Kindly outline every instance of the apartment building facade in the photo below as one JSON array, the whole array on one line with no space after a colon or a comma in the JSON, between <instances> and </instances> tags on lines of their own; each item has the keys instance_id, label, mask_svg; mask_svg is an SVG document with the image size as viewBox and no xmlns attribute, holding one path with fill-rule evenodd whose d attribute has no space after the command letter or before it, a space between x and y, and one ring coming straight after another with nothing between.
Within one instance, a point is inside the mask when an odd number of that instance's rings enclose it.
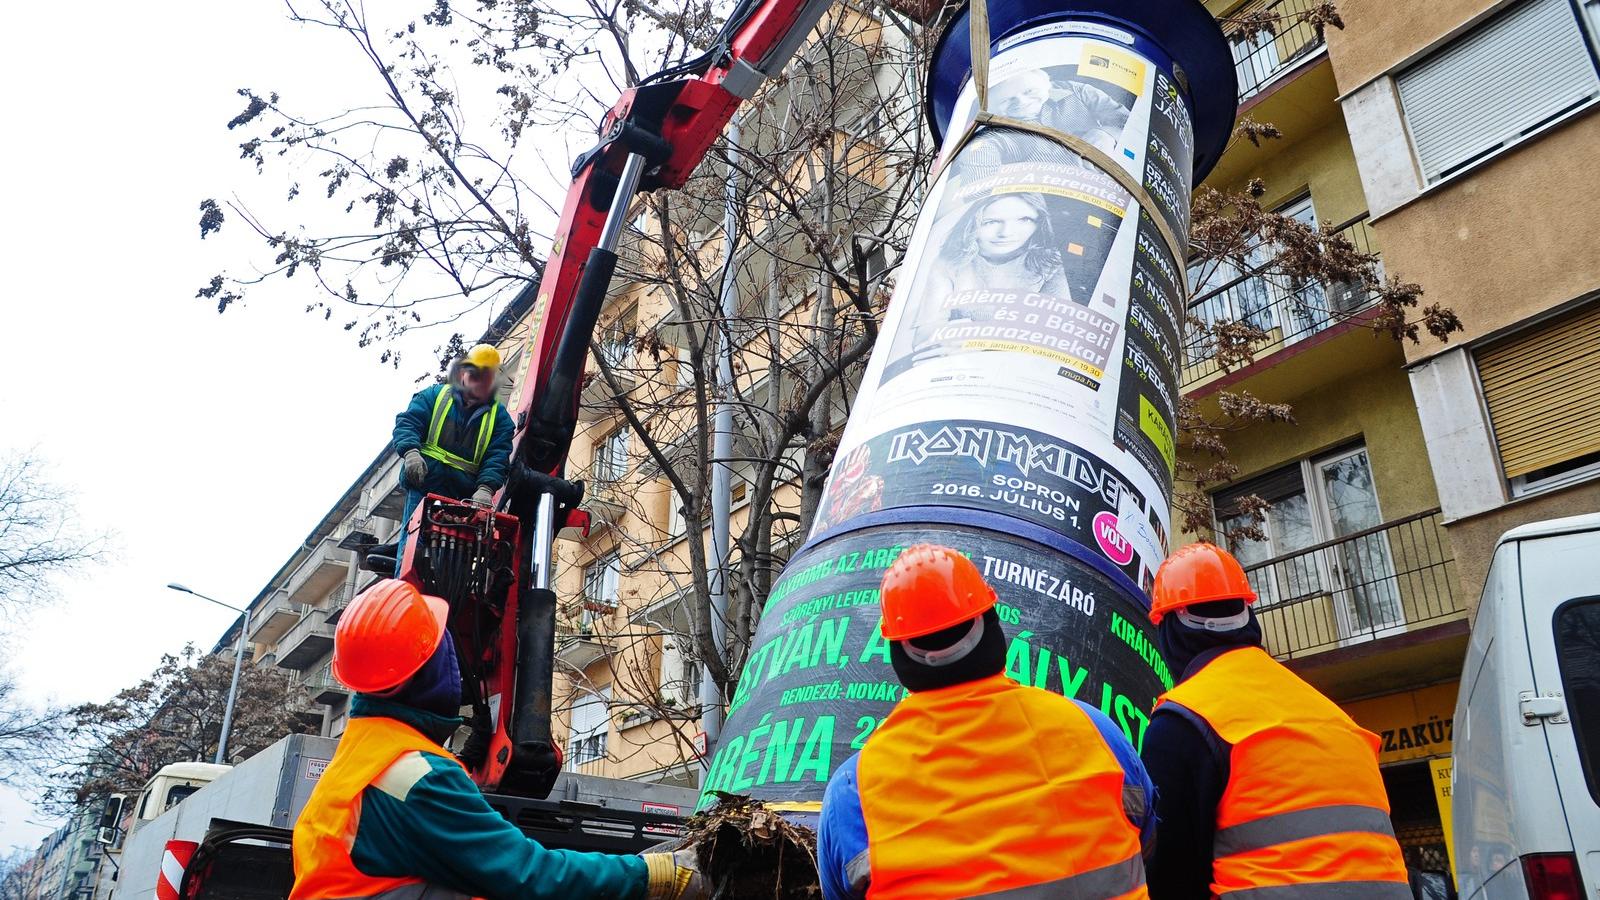
<instances>
[{"instance_id":1,"label":"apartment building facade","mask_svg":"<svg viewBox=\"0 0 1600 900\"><path fill-rule=\"evenodd\" d=\"M1465 328L1444 343L1423 334L1415 344L1373 334L1371 295L1358 287L1276 278L1240 267L1195 280L1189 313L1201 321L1241 320L1268 333L1249 366L1221 367L1201 341L1187 347L1182 387L1203 412L1214 415L1229 392L1293 406L1295 424L1254 425L1227 437L1239 480L1209 489L1215 535L1239 525L1243 496L1265 500L1264 538L1229 540L1256 586L1268 649L1383 737L1384 776L1409 866L1446 871L1445 827L1453 710L1470 623L1497 535L1519 523L1600 509L1600 439L1592 424L1600 410L1600 250L1587 235L1600 220L1594 200L1597 80L1597 3L1560 0L1402 4L1340 0L1343 25L1320 36L1305 23L1233 38L1243 116L1278 126L1282 139L1232 147L1207 184L1229 190L1262 178L1263 206L1344 234L1359 249L1379 255L1384 273L1423 286L1424 301L1454 309ZM1212 12L1231 18L1262 9L1287 21L1314 5L1304 0L1241 4L1211 0Z\"/></svg>"},{"instance_id":2,"label":"apartment building facade","mask_svg":"<svg viewBox=\"0 0 1600 900\"><path fill-rule=\"evenodd\" d=\"M1344 26L1322 33L1297 19L1313 0L1206 0L1225 21L1259 9L1284 18L1271 32L1231 28L1242 115L1277 126L1282 139L1233 145L1206 183L1227 190L1261 179L1264 206L1344 234L1357 248L1378 254L1385 273L1423 285L1426 302L1453 308L1466 328L1444 344L1425 336L1415 345L1373 334L1371 295L1356 286L1269 277L1254 269L1272 255L1196 275L1189 313L1202 321L1242 320L1267 334L1249 366L1223 366L1201 341L1186 346L1181 387L1203 413L1217 413L1230 392L1293 406L1295 423L1252 426L1227 436L1239 479L1210 487L1212 535L1230 530L1246 495L1266 501L1263 539L1229 541L1252 576L1269 649L1383 738L1381 760L1407 862L1419 870L1447 870L1440 783L1446 784L1459 668L1493 540L1510 526L1600 507L1600 305L1600 243L1595 242L1598 120L1600 0L1440 0L1425 6L1340 0ZM694 786L705 748L691 598L695 592L689 536L710 545L709 522L686 522L681 500L614 401L620 392L658 413L646 424L670 466L698 435L686 398L716 365L709 348L694 371L686 326L659 284L619 283L604 312L600 342L611 375L588 380L568 472L587 481L591 529L558 541L555 580L559 601L555 719L571 770ZM356 570L347 540L357 532L388 540L399 527L398 466L387 451L374 460L255 600L251 638L259 661L302 671L332 735L340 734L348 696L326 672L334 624L342 605L372 577ZM745 418L735 439L730 530L737 535L752 515L750 465L774 455ZM766 368L783 354L740 351L733 367L740 400L760 407ZM803 446L792 446L768 507L798 519ZM752 262L735 288L740 311L782 280L778 266ZM520 317L504 330L502 346L520 389L528 322ZM787 282L777 318L798 321L815 308L817 293ZM856 59L879 60L885 35L866 20L847 37ZM708 267L718 267L724 241L715 221L688 224ZM774 571L796 546L798 529L784 530L762 551ZM870 188L876 176L867 165L849 173ZM888 259L871 253L866 266L881 273ZM886 115L866 116L868 128L883 128Z\"/></svg>"}]
</instances>

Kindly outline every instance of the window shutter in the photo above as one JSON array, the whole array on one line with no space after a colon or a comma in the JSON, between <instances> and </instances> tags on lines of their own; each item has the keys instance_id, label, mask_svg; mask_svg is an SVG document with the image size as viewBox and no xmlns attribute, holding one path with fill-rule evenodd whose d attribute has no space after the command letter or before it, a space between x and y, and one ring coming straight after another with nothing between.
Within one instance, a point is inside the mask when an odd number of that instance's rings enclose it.
<instances>
[{"instance_id":1,"label":"window shutter","mask_svg":"<svg viewBox=\"0 0 1600 900\"><path fill-rule=\"evenodd\" d=\"M1403 73L1397 79L1402 107L1426 182L1431 183L1518 138L1578 104L1600 94L1600 83L1582 31L1567 0L1526 0Z\"/></svg>"},{"instance_id":2,"label":"window shutter","mask_svg":"<svg viewBox=\"0 0 1600 900\"><path fill-rule=\"evenodd\" d=\"M1520 334L1476 353L1479 377L1506 476L1512 478L1600 451L1600 350L1600 303Z\"/></svg>"}]
</instances>

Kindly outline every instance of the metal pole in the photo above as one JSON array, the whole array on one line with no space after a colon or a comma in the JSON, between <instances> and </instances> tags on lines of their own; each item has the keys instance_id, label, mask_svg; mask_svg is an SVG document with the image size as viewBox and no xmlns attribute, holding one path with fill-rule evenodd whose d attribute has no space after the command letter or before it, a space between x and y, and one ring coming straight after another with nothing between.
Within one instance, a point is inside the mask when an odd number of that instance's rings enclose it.
<instances>
[{"instance_id":1,"label":"metal pole","mask_svg":"<svg viewBox=\"0 0 1600 900\"><path fill-rule=\"evenodd\" d=\"M736 117L731 120L726 133L730 163L725 185L724 242L724 267L719 296L721 316L715 386L718 399L713 418L711 489L711 524L713 564L709 572L710 627L713 644L720 654L725 646L727 602L724 568L730 553L731 484L732 471L729 461L733 454L734 408L731 396L734 386L733 343L727 327L737 316L734 237L739 187L737 164L741 131ZM703 666L700 693L701 722L706 738L706 751L701 760L700 776L703 783L709 764L710 756L721 730L723 697L709 666Z\"/></svg>"},{"instance_id":2,"label":"metal pole","mask_svg":"<svg viewBox=\"0 0 1600 900\"><path fill-rule=\"evenodd\" d=\"M214 760L215 764L223 764L235 706L242 662L244 643L249 630L250 618L250 611L248 607L242 608L220 601L178 583L168 583L167 588L189 594L214 604L241 614L241 629L235 648L235 662L228 697L226 702L219 743Z\"/></svg>"},{"instance_id":3,"label":"metal pole","mask_svg":"<svg viewBox=\"0 0 1600 900\"><path fill-rule=\"evenodd\" d=\"M236 701L242 663L244 645L250 622L250 611L246 607L243 612L240 634L235 648L235 659L231 683L225 708L219 743L214 762L219 765L224 763Z\"/></svg>"}]
</instances>

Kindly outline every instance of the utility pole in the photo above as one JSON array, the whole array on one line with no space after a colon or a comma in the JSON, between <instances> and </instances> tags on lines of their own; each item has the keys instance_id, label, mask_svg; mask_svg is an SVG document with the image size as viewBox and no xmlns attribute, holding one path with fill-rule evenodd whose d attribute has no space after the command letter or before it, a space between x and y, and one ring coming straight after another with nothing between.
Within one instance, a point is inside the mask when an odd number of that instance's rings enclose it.
<instances>
[{"instance_id":1,"label":"utility pole","mask_svg":"<svg viewBox=\"0 0 1600 900\"><path fill-rule=\"evenodd\" d=\"M732 471L729 461L733 453L734 407L731 396L734 386L733 341L727 325L737 317L738 300L735 275L736 255L734 243L739 185L737 165L741 132L739 120L735 115L726 130L729 164L725 187L725 208L723 225L724 265L720 289L720 316L715 385L717 401L713 418L711 492L712 565L709 572L711 641L720 655L725 647L727 604L725 569L730 552L731 480ZM705 751L701 758L700 776L703 783L721 728L723 698L709 666L703 666L700 690L701 723L705 738Z\"/></svg>"},{"instance_id":2,"label":"utility pole","mask_svg":"<svg viewBox=\"0 0 1600 900\"><path fill-rule=\"evenodd\" d=\"M250 612L248 608L240 608L200 593L180 584L170 582L167 587L173 590L190 594L241 614L239 635L235 647L235 657L231 682L226 702L218 746L213 763L224 764L237 697L245 639L250 626Z\"/></svg>"}]
</instances>

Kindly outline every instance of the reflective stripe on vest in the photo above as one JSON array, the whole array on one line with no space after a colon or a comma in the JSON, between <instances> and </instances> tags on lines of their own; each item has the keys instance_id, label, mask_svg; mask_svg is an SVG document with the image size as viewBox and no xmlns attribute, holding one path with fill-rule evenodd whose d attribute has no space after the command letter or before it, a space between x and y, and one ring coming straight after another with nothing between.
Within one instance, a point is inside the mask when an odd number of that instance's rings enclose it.
<instances>
[{"instance_id":1,"label":"reflective stripe on vest","mask_svg":"<svg viewBox=\"0 0 1600 900\"><path fill-rule=\"evenodd\" d=\"M1144 896L1145 873L1142 855L1137 855L1125 861L1050 882L1003 890L970 898L970 900L1052 900L1100 898L1121 898L1137 891L1134 896Z\"/></svg>"},{"instance_id":2,"label":"reflective stripe on vest","mask_svg":"<svg viewBox=\"0 0 1600 900\"><path fill-rule=\"evenodd\" d=\"M1063 898L1101 900L1147 897L1139 832L1127 814L1148 804L1142 791L1125 792L1126 773L1088 714L1072 700L996 676L955 687L915 693L900 702L866 743L857 763L857 784L868 837L869 900L957 900L961 898ZM853 882L863 873L855 863L847 873Z\"/></svg>"},{"instance_id":3,"label":"reflective stripe on vest","mask_svg":"<svg viewBox=\"0 0 1600 900\"><path fill-rule=\"evenodd\" d=\"M444 448L439 441L453 405L453 389L446 386L441 388L434 402L427 435L419 450L423 455L437 460L451 467L475 476L488 449L499 409L498 401L491 400L489 408L480 418L478 433L472 458L462 457Z\"/></svg>"},{"instance_id":4,"label":"reflective stripe on vest","mask_svg":"<svg viewBox=\"0 0 1600 900\"><path fill-rule=\"evenodd\" d=\"M469 900L469 895L436 885L418 882L383 891L377 894L362 897L342 898L329 898L329 900Z\"/></svg>"},{"instance_id":5,"label":"reflective stripe on vest","mask_svg":"<svg viewBox=\"0 0 1600 900\"><path fill-rule=\"evenodd\" d=\"M1378 738L1352 721L1339 707L1258 648L1243 648L1223 653L1165 695L1158 703L1175 703L1206 722L1231 747L1229 779L1217 812L1212 891L1229 900L1338 900L1342 898L1410 898L1405 866L1393 832L1387 796L1378 767Z\"/></svg>"},{"instance_id":6,"label":"reflective stripe on vest","mask_svg":"<svg viewBox=\"0 0 1600 900\"><path fill-rule=\"evenodd\" d=\"M454 760L449 753L414 729L396 720L382 717L351 718L333 756L295 824L292 845L296 878L289 900L353 900L357 898L439 896L451 896L447 893L430 894L420 878L371 877L359 871L349 856L355 840L362 792L407 753L424 752ZM419 893L410 895L401 889L415 888Z\"/></svg>"}]
</instances>

